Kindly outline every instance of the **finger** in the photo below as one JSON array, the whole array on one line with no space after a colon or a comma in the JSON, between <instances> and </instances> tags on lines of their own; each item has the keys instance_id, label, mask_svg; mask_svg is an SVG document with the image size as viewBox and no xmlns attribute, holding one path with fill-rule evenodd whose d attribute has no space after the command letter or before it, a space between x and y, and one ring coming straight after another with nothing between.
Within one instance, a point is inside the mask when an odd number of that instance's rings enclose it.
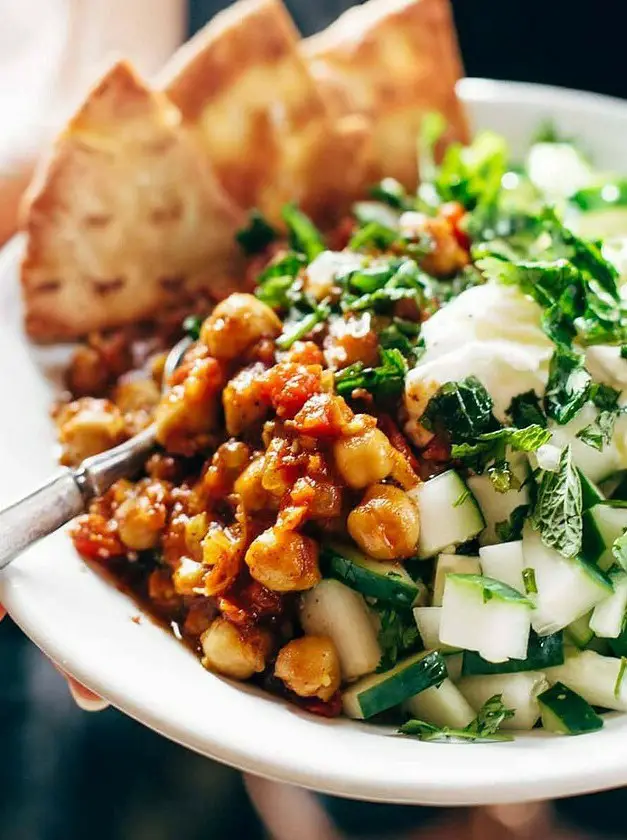
<instances>
[{"instance_id":1,"label":"finger","mask_svg":"<svg viewBox=\"0 0 627 840\"><path fill-rule=\"evenodd\" d=\"M68 686L71 694L77 705L85 711L92 712L102 711L109 705L107 701L100 697L69 675L65 675L68 682Z\"/></svg>"}]
</instances>

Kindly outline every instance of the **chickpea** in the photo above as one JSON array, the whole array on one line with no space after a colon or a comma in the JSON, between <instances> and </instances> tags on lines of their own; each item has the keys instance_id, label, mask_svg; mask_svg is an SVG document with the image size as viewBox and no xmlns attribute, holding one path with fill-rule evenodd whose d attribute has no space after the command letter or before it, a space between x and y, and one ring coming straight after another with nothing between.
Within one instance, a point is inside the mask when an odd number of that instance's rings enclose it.
<instances>
[{"instance_id":1,"label":"chickpea","mask_svg":"<svg viewBox=\"0 0 627 840\"><path fill-rule=\"evenodd\" d=\"M313 587L321 578L318 563L318 546L315 541L296 532L279 528L275 526L266 530L252 542L245 556L245 561L253 578L272 591L282 592L307 590Z\"/></svg>"},{"instance_id":2,"label":"chickpea","mask_svg":"<svg viewBox=\"0 0 627 840\"><path fill-rule=\"evenodd\" d=\"M402 490L392 485L374 485L368 489L359 505L348 515L347 525L350 535L366 554L378 560L392 560L409 557L415 552L420 530L420 525L418 509L409 496Z\"/></svg>"},{"instance_id":3,"label":"chickpea","mask_svg":"<svg viewBox=\"0 0 627 840\"><path fill-rule=\"evenodd\" d=\"M205 668L231 678L239 680L245 680L264 670L270 647L270 637L266 632L257 628L245 630L236 626L224 618L217 618L200 637L204 657L202 661Z\"/></svg>"},{"instance_id":4,"label":"chickpea","mask_svg":"<svg viewBox=\"0 0 627 840\"><path fill-rule=\"evenodd\" d=\"M417 238L423 235L429 238L433 244L433 249L421 261L421 267L427 272L437 277L444 277L454 274L468 264L469 260L468 253L460 246L450 222L443 216L429 217L422 213L410 211L403 214L400 219L400 229L402 234L408 238Z\"/></svg>"},{"instance_id":5,"label":"chickpea","mask_svg":"<svg viewBox=\"0 0 627 840\"><path fill-rule=\"evenodd\" d=\"M153 411L160 400L160 391L154 380L150 378L137 378L125 379L118 383L113 396L114 401L124 414L139 411Z\"/></svg>"},{"instance_id":6,"label":"chickpea","mask_svg":"<svg viewBox=\"0 0 627 840\"><path fill-rule=\"evenodd\" d=\"M239 356L254 343L264 337L273 338L279 335L282 329L281 321L272 309L252 295L244 293L234 293L216 306L212 313L204 322L201 331L201 341L206 345L213 356L220 359L233 359Z\"/></svg>"},{"instance_id":7,"label":"chickpea","mask_svg":"<svg viewBox=\"0 0 627 840\"><path fill-rule=\"evenodd\" d=\"M228 434L235 436L239 435L248 428L263 421L268 409L268 404L264 397L263 373L266 367L259 362L249 367L245 368L229 381L223 392L223 403L226 429Z\"/></svg>"},{"instance_id":8,"label":"chickpea","mask_svg":"<svg viewBox=\"0 0 627 840\"><path fill-rule=\"evenodd\" d=\"M278 655L275 666L275 676L283 681L290 690L302 697L317 697L324 701L329 701L339 688L341 679L339 658L332 639L322 636L307 636L291 641L282 648Z\"/></svg>"},{"instance_id":9,"label":"chickpea","mask_svg":"<svg viewBox=\"0 0 627 840\"><path fill-rule=\"evenodd\" d=\"M261 456L251 462L236 480L234 486L234 492L238 495L245 510L249 512L253 512L275 507L276 501L269 491L264 488L262 482L265 466L265 458Z\"/></svg>"},{"instance_id":10,"label":"chickpea","mask_svg":"<svg viewBox=\"0 0 627 840\"><path fill-rule=\"evenodd\" d=\"M118 532L123 543L130 549L136 551L141 551L153 548L158 544L161 532L165 524L167 512L163 497L163 493L149 487L144 490L125 499L115 512L115 518L118 523Z\"/></svg>"},{"instance_id":11,"label":"chickpea","mask_svg":"<svg viewBox=\"0 0 627 840\"><path fill-rule=\"evenodd\" d=\"M63 448L62 463L69 465L77 465L87 458L111 448L122 441L125 431L123 418L118 408L108 400L85 397L64 407L57 418L59 429L59 439Z\"/></svg>"},{"instance_id":12,"label":"chickpea","mask_svg":"<svg viewBox=\"0 0 627 840\"><path fill-rule=\"evenodd\" d=\"M356 434L342 438L335 442L333 446L333 452L337 468L344 481L351 487L358 489L363 488L388 476L394 467L395 459L394 450L385 434L374 425ZM359 414L355 420L361 419Z\"/></svg>"},{"instance_id":13,"label":"chickpea","mask_svg":"<svg viewBox=\"0 0 627 840\"><path fill-rule=\"evenodd\" d=\"M204 571L202 564L184 556L181 560L180 564L173 574L172 579L176 592L181 595L193 595L198 594L197 591L202 585L202 579Z\"/></svg>"},{"instance_id":14,"label":"chickpea","mask_svg":"<svg viewBox=\"0 0 627 840\"><path fill-rule=\"evenodd\" d=\"M368 313L364 313L360 316L352 316L344 318L336 318L329 323L329 331L324 341L324 354L327 365L334 369L341 369L357 362L361 362L368 366L376 366L379 362L378 338L372 324L372 316Z\"/></svg>"}]
</instances>

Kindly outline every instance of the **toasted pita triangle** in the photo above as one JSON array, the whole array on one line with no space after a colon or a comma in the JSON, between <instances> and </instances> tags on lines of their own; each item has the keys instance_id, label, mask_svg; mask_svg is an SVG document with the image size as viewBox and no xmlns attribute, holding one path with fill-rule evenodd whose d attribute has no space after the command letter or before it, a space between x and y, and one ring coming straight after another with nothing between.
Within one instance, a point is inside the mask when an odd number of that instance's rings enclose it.
<instances>
[{"instance_id":1,"label":"toasted pita triangle","mask_svg":"<svg viewBox=\"0 0 627 840\"><path fill-rule=\"evenodd\" d=\"M364 162L368 149L367 123L357 117L343 120L331 115L299 52L300 37L281 0L241 0L212 19L190 42L182 47L160 76L168 96L179 108L186 124L195 130L226 192L242 208L258 207L275 223L279 221L281 208L287 201L295 201L315 216L336 206L337 202L349 200L355 184L362 182Z\"/></svg>"},{"instance_id":2,"label":"toasted pita triangle","mask_svg":"<svg viewBox=\"0 0 627 840\"><path fill-rule=\"evenodd\" d=\"M329 105L338 115L356 113L368 119L372 127L373 165L370 176L373 181L385 176L395 177L409 188L415 188L417 179L416 142L421 121L427 111L440 111L447 118L450 127L447 139L467 139L467 128L462 107L455 94L454 86L462 71L449 0L371 0L363 5L351 8L325 30L302 43L301 52Z\"/></svg>"},{"instance_id":3,"label":"toasted pita triangle","mask_svg":"<svg viewBox=\"0 0 627 840\"><path fill-rule=\"evenodd\" d=\"M49 160L41 169L28 195L25 216L27 250L21 271L28 333L37 340L67 339L95 330L146 319L203 289L218 297L230 292L238 271L238 252L233 235L244 219L222 192L204 154L180 124L180 114L164 95L151 92L126 63L117 63L91 92L56 144Z\"/></svg>"}]
</instances>

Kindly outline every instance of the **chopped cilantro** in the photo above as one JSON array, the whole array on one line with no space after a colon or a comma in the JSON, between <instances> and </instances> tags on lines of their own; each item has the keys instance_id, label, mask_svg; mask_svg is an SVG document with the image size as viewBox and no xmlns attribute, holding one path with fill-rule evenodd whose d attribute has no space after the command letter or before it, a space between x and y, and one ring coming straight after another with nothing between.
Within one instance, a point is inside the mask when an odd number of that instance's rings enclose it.
<instances>
[{"instance_id":1,"label":"chopped cilantro","mask_svg":"<svg viewBox=\"0 0 627 840\"><path fill-rule=\"evenodd\" d=\"M486 131L478 133L473 141L468 147L456 143L449 145L435 180L435 186L438 193L444 201L458 201L467 209L471 210L480 205L488 205L494 202L500 189L502 177L506 170L507 156L507 148L504 139L493 132Z\"/></svg>"},{"instance_id":2,"label":"chopped cilantro","mask_svg":"<svg viewBox=\"0 0 627 840\"><path fill-rule=\"evenodd\" d=\"M282 217L287 226L289 232L291 245L297 251L305 255L310 263L326 248L320 233L309 217L292 204L283 206Z\"/></svg>"},{"instance_id":3,"label":"chopped cilantro","mask_svg":"<svg viewBox=\"0 0 627 840\"><path fill-rule=\"evenodd\" d=\"M355 231L348 245L348 249L356 251L366 249L385 250L390 248L399 238L399 232L378 221L370 221Z\"/></svg>"},{"instance_id":4,"label":"chopped cilantro","mask_svg":"<svg viewBox=\"0 0 627 840\"><path fill-rule=\"evenodd\" d=\"M486 701L473 721L462 729L458 729L447 727L439 727L429 723L415 719L408 721L399 729L399 733L426 741L455 740L499 740L504 741L511 740L512 736L498 732L504 721L513 717L516 711L506 708L503 703L502 695L495 695Z\"/></svg>"},{"instance_id":5,"label":"chopped cilantro","mask_svg":"<svg viewBox=\"0 0 627 840\"><path fill-rule=\"evenodd\" d=\"M544 471L541 475L536 502L530 520L532 527L539 531L543 542L567 558L575 557L581 551L583 526L582 521L582 492L580 476L573 462L571 449L570 445L562 451L557 471Z\"/></svg>"},{"instance_id":6,"label":"chopped cilantro","mask_svg":"<svg viewBox=\"0 0 627 840\"><path fill-rule=\"evenodd\" d=\"M278 233L269 223L259 211L255 209L250 212L247 226L236 233L236 239L241 248L247 256L251 256L263 252L265 248L278 238Z\"/></svg>"},{"instance_id":7,"label":"chopped cilantro","mask_svg":"<svg viewBox=\"0 0 627 840\"><path fill-rule=\"evenodd\" d=\"M265 303L275 309L288 309L292 302L290 293L300 271L307 264L304 256L291 251L279 256L266 267L258 277L257 282L256 296Z\"/></svg>"},{"instance_id":8,"label":"chopped cilantro","mask_svg":"<svg viewBox=\"0 0 627 840\"><path fill-rule=\"evenodd\" d=\"M378 638L382 653L381 659L377 669L378 673L386 671L393 667L401 657L420 648L421 643L420 636L411 609L405 611L396 609L388 605L377 602L372 607L379 617L379 629Z\"/></svg>"},{"instance_id":9,"label":"chopped cilantro","mask_svg":"<svg viewBox=\"0 0 627 840\"><path fill-rule=\"evenodd\" d=\"M285 322L283 331L276 341L276 346L281 350L288 350L295 342L304 338L320 323L326 320L330 314L330 309L324 302L314 306L311 311L305 314L299 313L300 317Z\"/></svg>"}]
</instances>

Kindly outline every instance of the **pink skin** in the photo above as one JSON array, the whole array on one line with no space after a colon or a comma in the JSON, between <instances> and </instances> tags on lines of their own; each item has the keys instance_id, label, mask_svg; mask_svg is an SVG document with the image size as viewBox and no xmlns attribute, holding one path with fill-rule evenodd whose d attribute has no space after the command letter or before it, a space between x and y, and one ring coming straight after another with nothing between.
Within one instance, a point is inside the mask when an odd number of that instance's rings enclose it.
<instances>
[{"instance_id":1,"label":"pink skin","mask_svg":"<svg viewBox=\"0 0 627 840\"><path fill-rule=\"evenodd\" d=\"M80 708L86 711L100 711L107 707L108 703L86 687L69 675L57 668L67 680L69 689L75 701ZM0 621L6 615L6 611L0 604Z\"/></svg>"}]
</instances>

